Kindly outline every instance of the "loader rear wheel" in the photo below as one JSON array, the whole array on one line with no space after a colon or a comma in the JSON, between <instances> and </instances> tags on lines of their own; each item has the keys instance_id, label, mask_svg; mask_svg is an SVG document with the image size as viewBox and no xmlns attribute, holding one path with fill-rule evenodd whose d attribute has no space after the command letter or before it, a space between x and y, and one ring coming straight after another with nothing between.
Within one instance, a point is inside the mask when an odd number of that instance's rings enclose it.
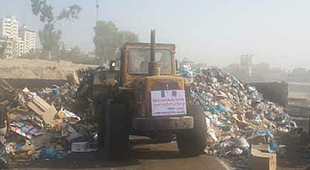
<instances>
[{"instance_id":1,"label":"loader rear wheel","mask_svg":"<svg viewBox=\"0 0 310 170\"><path fill-rule=\"evenodd\" d=\"M177 135L177 139L178 147L181 153L186 156L197 156L203 153L205 149L206 145L207 131L207 125L205 120L205 116L202 107L198 105L189 105L188 108L188 112L194 119L194 128L192 129L188 129L179 131Z\"/></svg>"},{"instance_id":2,"label":"loader rear wheel","mask_svg":"<svg viewBox=\"0 0 310 170\"><path fill-rule=\"evenodd\" d=\"M104 152L106 159L111 159L116 160L126 158L127 154L129 150L129 136L127 124L126 114L126 110L125 105L119 104L111 104L107 106L107 107L105 115L104 143Z\"/></svg>"}]
</instances>

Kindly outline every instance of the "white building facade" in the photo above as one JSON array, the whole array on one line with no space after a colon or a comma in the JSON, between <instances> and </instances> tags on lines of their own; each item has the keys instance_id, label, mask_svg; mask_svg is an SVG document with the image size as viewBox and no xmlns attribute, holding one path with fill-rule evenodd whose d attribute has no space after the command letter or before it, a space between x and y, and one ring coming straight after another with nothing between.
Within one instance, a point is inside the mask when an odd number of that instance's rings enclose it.
<instances>
[{"instance_id":1,"label":"white building facade","mask_svg":"<svg viewBox=\"0 0 310 170\"><path fill-rule=\"evenodd\" d=\"M11 17L2 18L0 22L0 35L3 37L13 38L14 39L18 37L18 19L17 21L16 17L13 16Z\"/></svg>"},{"instance_id":2,"label":"white building facade","mask_svg":"<svg viewBox=\"0 0 310 170\"><path fill-rule=\"evenodd\" d=\"M29 53L33 51L34 52L36 45L35 38L36 32L29 29L25 26L23 26L23 27L19 29L19 36L21 39L23 43L23 54Z\"/></svg>"},{"instance_id":3,"label":"white building facade","mask_svg":"<svg viewBox=\"0 0 310 170\"><path fill-rule=\"evenodd\" d=\"M35 32L29 29L25 26L24 26L19 29L19 24L17 19L13 16L14 17L6 17L1 19L0 22L0 40L1 38L3 42L4 41L6 40L7 46L6 54L7 58L18 57L22 56L22 55L30 52L35 50Z\"/></svg>"}]
</instances>

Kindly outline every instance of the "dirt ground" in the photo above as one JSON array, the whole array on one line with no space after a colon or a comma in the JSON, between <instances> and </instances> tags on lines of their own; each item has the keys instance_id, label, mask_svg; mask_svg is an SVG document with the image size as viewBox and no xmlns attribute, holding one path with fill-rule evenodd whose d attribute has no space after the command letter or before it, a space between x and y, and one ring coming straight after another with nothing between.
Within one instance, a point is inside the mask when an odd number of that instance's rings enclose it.
<instances>
[{"instance_id":1,"label":"dirt ground","mask_svg":"<svg viewBox=\"0 0 310 170\"><path fill-rule=\"evenodd\" d=\"M44 169L85 169L118 170L171 170L175 169L180 170L231 170L248 169L239 167L232 168L229 164L229 160L221 160L211 156L206 155L202 155L198 157L184 157L179 153L176 142L159 144L152 144L148 138L138 137L131 138L132 146L130 157L123 161L105 161L101 153L100 152L82 153L74 153L63 159L49 160L39 160L28 163L14 163L9 169L24 169L24 166L31 170ZM288 164L285 160L279 159L277 161L277 170L303 170L305 169L310 170L309 166L304 165Z\"/></svg>"},{"instance_id":2,"label":"dirt ground","mask_svg":"<svg viewBox=\"0 0 310 170\"><path fill-rule=\"evenodd\" d=\"M105 161L101 153L100 152L82 153L74 153L63 159L49 160L41 160L25 163L15 163L9 168L12 169L29 169L37 170L42 169L87 169L118 170L158 170L156 169L165 170L171 170L173 169L182 170L231 170L248 169L239 167L232 168L229 164L229 160L221 160L211 156L206 155L202 155L198 157L184 157L179 153L176 142L160 144L154 144L147 138L135 137L131 139L132 147L130 157L124 161ZM292 164L287 162L295 162L277 158L277 170L310 170L310 166L308 165ZM300 158L297 155L295 159ZM290 156L294 158L294 155Z\"/></svg>"},{"instance_id":3,"label":"dirt ground","mask_svg":"<svg viewBox=\"0 0 310 170\"><path fill-rule=\"evenodd\" d=\"M210 156L204 155L197 157L183 157L179 152L177 148L176 142L169 143L163 144L152 144L148 138L136 138L131 140L133 146L131 150L130 159L129 157L127 161L111 162L104 161L100 153L99 152L89 153L85 153L73 154L68 157L64 159L45 161L42 160L20 165L16 164L10 168L17 169L24 168L25 166L29 169L93 169L116 170L159 170L170 170L174 169L181 170L225 170L230 169L223 162L217 159Z\"/></svg>"},{"instance_id":4,"label":"dirt ground","mask_svg":"<svg viewBox=\"0 0 310 170\"><path fill-rule=\"evenodd\" d=\"M76 70L82 68L93 67L95 67L90 65L76 64L66 61L60 61L59 63L55 61L41 60L36 59L32 60L28 59L2 59L4 60L0 60L0 78L16 78L39 79L66 79L66 75L75 71Z\"/></svg>"}]
</instances>

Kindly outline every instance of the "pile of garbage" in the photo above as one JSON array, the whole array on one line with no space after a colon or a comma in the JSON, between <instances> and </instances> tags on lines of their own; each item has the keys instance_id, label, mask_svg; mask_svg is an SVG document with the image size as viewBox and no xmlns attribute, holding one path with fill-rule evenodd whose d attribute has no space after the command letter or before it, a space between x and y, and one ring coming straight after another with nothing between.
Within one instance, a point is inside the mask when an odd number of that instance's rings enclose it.
<instances>
[{"instance_id":1,"label":"pile of garbage","mask_svg":"<svg viewBox=\"0 0 310 170\"><path fill-rule=\"evenodd\" d=\"M235 164L239 166L247 166L252 145L266 145L267 149L269 153L276 153L278 148L277 143L277 135L284 134L297 127L296 123L291 120L287 112L283 107L264 99L262 94L258 93L255 87L243 84L239 79L224 72L217 68L211 68L201 69L194 69L192 75L186 74L186 76L191 83L191 102L201 105L204 109L208 126L208 145L205 151L207 154L215 155L221 158L228 158Z\"/></svg>"},{"instance_id":2,"label":"pile of garbage","mask_svg":"<svg viewBox=\"0 0 310 170\"><path fill-rule=\"evenodd\" d=\"M70 82L61 87L55 86L51 88L42 89L36 92L33 92L26 88L20 90L12 88L9 84L4 81L0 82L0 92L1 96L0 105L0 117L6 115L5 126L2 127L2 131L7 132L4 134L0 134L0 145L1 143L0 157L3 163L7 164L8 160L26 162L35 159L41 159L62 158L73 152L87 152L96 151L98 144L98 137L97 133L98 125L84 118L89 115L90 109L85 109L75 113L76 108L80 103L77 104L80 84L79 79L84 77L84 74L79 75L75 74L67 81Z\"/></svg>"},{"instance_id":3,"label":"pile of garbage","mask_svg":"<svg viewBox=\"0 0 310 170\"><path fill-rule=\"evenodd\" d=\"M9 159L12 160L28 161L34 159L41 159L60 158L65 157L72 152L88 152L96 150L97 143L98 139L97 130L98 125L90 120L93 118L92 103L92 98L90 92L93 79L93 75L105 68L99 67L80 70L68 77L68 83L61 87L55 86L51 88L46 88L36 92L33 92L26 88L22 90L15 89L5 82L0 82L0 113L7 113L7 130L4 138L0 138L0 162L6 163ZM256 145L261 146L266 146L266 150L270 153L283 153L283 147L278 145L277 140L280 135L290 132L298 127L296 123L291 120L286 109L265 99L253 86L244 84L237 78L221 71L219 68L197 68L193 70L188 70L182 74L191 84L191 102L203 106L204 111L208 128L207 134L208 134L206 153L217 156L221 158L228 158L235 164L239 166L248 166L248 161L252 146Z\"/></svg>"}]
</instances>

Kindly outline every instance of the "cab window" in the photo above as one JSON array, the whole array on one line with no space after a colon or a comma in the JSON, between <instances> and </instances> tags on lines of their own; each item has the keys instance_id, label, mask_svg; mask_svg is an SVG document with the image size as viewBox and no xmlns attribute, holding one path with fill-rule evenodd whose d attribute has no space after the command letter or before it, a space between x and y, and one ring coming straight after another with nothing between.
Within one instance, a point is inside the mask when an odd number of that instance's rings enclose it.
<instances>
[{"instance_id":1,"label":"cab window","mask_svg":"<svg viewBox=\"0 0 310 170\"><path fill-rule=\"evenodd\" d=\"M148 66L150 59L150 49L131 49L129 52L129 73L132 74L148 74ZM155 60L160 68L160 73L163 75L168 75L172 74L172 53L168 50L156 50L155 53Z\"/></svg>"}]
</instances>

